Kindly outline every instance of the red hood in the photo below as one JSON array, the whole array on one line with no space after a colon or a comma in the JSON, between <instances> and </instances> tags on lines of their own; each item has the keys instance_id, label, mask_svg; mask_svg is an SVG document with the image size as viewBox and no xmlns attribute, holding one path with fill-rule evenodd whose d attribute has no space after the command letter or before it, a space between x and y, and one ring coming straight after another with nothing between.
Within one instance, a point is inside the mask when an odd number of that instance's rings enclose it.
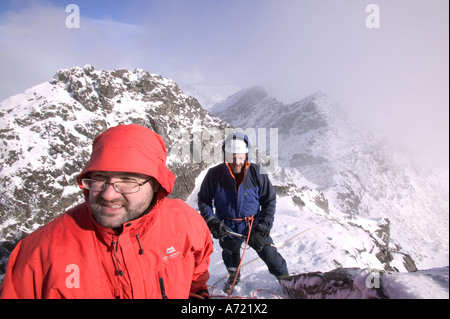
<instances>
[{"instance_id":1,"label":"red hood","mask_svg":"<svg viewBox=\"0 0 450 319\"><path fill-rule=\"evenodd\" d=\"M164 190L158 194L158 199L162 199L171 193L175 180L175 175L166 167L166 160L167 154L165 144L161 136L149 129L135 124L127 125L122 124L111 128L96 137L93 143L93 147L91 157L78 177L77 176L78 185L83 189L81 180L89 171L105 171L128 172L144 174L155 178L163 188Z\"/></svg>"}]
</instances>

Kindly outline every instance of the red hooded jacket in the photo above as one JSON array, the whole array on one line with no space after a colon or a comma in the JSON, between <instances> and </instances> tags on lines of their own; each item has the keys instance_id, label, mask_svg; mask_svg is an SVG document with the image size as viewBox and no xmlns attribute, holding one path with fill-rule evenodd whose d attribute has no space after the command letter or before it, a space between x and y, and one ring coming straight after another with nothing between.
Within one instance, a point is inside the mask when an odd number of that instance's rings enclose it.
<instances>
[{"instance_id":1,"label":"red hooded jacket","mask_svg":"<svg viewBox=\"0 0 450 319\"><path fill-rule=\"evenodd\" d=\"M90 171L115 171L139 173L154 177L163 188L156 196L156 204L148 213L139 218L124 224L121 234L112 229L102 227L91 215L87 201L73 208L25 238L15 247L9 259L4 279L0 291L0 298L188 298L190 294L207 289L206 283L209 278L209 258L213 250L210 232L201 215L181 200L166 199L167 195L172 191L175 177L166 166L166 149L161 137L147 128L133 124L119 126L109 129L94 140L92 156L77 179L80 186L82 177ZM84 188L85 197L90 193Z\"/></svg>"}]
</instances>

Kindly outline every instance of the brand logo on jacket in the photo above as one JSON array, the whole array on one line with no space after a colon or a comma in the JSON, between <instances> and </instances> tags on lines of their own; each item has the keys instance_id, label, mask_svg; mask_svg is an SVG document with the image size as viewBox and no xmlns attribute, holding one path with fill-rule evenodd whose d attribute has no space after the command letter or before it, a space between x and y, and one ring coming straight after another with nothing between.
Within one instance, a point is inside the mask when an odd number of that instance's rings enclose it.
<instances>
[{"instance_id":1,"label":"brand logo on jacket","mask_svg":"<svg viewBox=\"0 0 450 319\"><path fill-rule=\"evenodd\" d=\"M172 246L170 247L168 247L163 258L164 261L167 261L172 259L179 255L179 252Z\"/></svg>"}]
</instances>

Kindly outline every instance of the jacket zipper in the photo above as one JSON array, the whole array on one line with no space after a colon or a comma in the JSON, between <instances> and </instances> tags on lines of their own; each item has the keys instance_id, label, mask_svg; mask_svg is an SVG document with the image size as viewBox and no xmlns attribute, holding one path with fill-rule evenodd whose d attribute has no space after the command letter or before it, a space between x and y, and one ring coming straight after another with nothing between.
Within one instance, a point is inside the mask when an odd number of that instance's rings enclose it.
<instances>
[{"instance_id":1,"label":"jacket zipper","mask_svg":"<svg viewBox=\"0 0 450 319\"><path fill-rule=\"evenodd\" d=\"M168 299L167 295L165 293L165 288L164 283L163 276L161 271L158 272L158 273L160 289L161 295L163 300L164 299Z\"/></svg>"},{"instance_id":2,"label":"jacket zipper","mask_svg":"<svg viewBox=\"0 0 450 319\"><path fill-rule=\"evenodd\" d=\"M140 249L139 250L139 255L143 255L144 253L144 251L139 238L139 234L136 234L135 236L136 238Z\"/></svg>"},{"instance_id":3,"label":"jacket zipper","mask_svg":"<svg viewBox=\"0 0 450 319\"><path fill-rule=\"evenodd\" d=\"M124 276L124 274L120 267L117 256L116 252L118 249L118 241L116 242L113 240L111 244L113 253L114 259L116 263L118 273L120 276Z\"/></svg>"}]
</instances>

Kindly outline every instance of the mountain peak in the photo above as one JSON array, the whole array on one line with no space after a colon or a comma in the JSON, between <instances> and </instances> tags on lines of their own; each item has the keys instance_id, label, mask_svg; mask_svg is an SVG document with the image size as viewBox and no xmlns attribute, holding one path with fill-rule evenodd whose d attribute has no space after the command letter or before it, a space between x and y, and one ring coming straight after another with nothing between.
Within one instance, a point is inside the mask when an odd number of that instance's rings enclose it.
<instances>
[{"instance_id":1,"label":"mountain peak","mask_svg":"<svg viewBox=\"0 0 450 319\"><path fill-rule=\"evenodd\" d=\"M316 92L308 96L312 99L318 100L323 99L328 99L327 93L326 95L324 92L320 91L316 91Z\"/></svg>"},{"instance_id":2,"label":"mountain peak","mask_svg":"<svg viewBox=\"0 0 450 319\"><path fill-rule=\"evenodd\" d=\"M210 110L211 114L217 115L228 110L231 107L238 108L243 105L247 107L258 103L267 98L268 94L265 89L260 86L253 86L253 87L241 90L234 94L230 96L224 101L218 103L213 106Z\"/></svg>"},{"instance_id":3,"label":"mountain peak","mask_svg":"<svg viewBox=\"0 0 450 319\"><path fill-rule=\"evenodd\" d=\"M251 101L256 101L261 100L267 98L268 94L266 90L263 87L259 86L255 86L248 88L240 91L236 93L229 97L229 99L233 99L241 102L242 103L247 103Z\"/></svg>"}]
</instances>

